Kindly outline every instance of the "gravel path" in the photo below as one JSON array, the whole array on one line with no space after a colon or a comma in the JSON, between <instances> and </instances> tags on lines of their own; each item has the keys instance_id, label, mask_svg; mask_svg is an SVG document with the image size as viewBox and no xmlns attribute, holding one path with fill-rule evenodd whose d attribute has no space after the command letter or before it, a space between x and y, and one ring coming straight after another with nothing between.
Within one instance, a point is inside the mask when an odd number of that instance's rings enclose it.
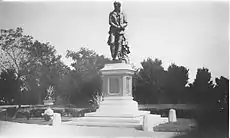
<instances>
[{"instance_id":1,"label":"gravel path","mask_svg":"<svg viewBox=\"0 0 230 138\"><path fill-rule=\"evenodd\" d=\"M52 137L57 138L61 137L66 138L74 137L75 138L93 138L97 137L104 138L113 138L117 137L122 138L132 138L130 137L143 138L147 137L154 138L171 138L177 134L174 132L145 132L140 130L136 130L131 128L122 128L100 127L83 127L64 125L54 126L44 125L30 124L18 123L12 122L0 121L0 138L54 138Z\"/></svg>"}]
</instances>

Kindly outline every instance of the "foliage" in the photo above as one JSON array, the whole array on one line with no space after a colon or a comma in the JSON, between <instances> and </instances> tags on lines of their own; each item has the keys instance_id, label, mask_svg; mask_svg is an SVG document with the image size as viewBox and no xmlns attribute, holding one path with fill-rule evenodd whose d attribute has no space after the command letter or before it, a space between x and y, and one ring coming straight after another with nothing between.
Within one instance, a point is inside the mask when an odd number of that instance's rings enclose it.
<instances>
[{"instance_id":1,"label":"foliage","mask_svg":"<svg viewBox=\"0 0 230 138\"><path fill-rule=\"evenodd\" d=\"M168 68L166 82L165 88L166 90L166 96L171 99L170 103L178 103L185 102L187 101L183 101L186 97L186 85L188 82L188 72L189 70L182 66L178 66L174 64L171 64Z\"/></svg>"},{"instance_id":2,"label":"foliage","mask_svg":"<svg viewBox=\"0 0 230 138\"><path fill-rule=\"evenodd\" d=\"M211 79L211 74L207 68L198 68L197 71L196 77L192 85L191 84L191 89L192 89L195 102L199 104L208 104L213 103L214 105L213 98L215 98L215 97L213 89L214 85ZM211 97L207 98L207 96L208 95Z\"/></svg>"},{"instance_id":3,"label":"foliage","mask_svg":"<svg viewBox=\"0 0 230 138\"><path fill-rule=\"evenodd\" d=\"M229 80L226 78L222 76L220 78L216 78L215 81L216 83L215 88L216 94L217 92L216 98L218 99L216 99L222 108L223 107L224 107L228 109L229 103Z\"/></svg>"},{"instance_id":4,"label":"foliage","mask_svg":"<svg viewBox=\"0 0 230 138\"><path fill-rule=\"evenodd\" d=\"M0 75L0 94L1 92L0 97L2 101L3 99L5 103L9 104L13 104L18 98L19 97L20 97L19 93L17 91L19 88L20 81L17 78L15 74L15 70L13 69L5 69L7 70L3 70Z\"/></svg>"},{"instance_id":5,"label":"foliage","mask_svg":"<svg viewBox=\"0 0 230 138\"><path fill-rule=\"evenodd\" d=\"M23 32L22 28L16 28L16 30L11 29L5 30L6 29L1 29L0 40L0 65L1 69L7 71L5 70L11 69L15 71L16 80L19 82L19 87L16 91L17 94L19 94L25 87L26 86L25 79L28 74L29 73L25 73L25 70L27 70L26 65L31 61L29 58L29 54L28 50L29 48L33 43L32 39L34 39L30 36L24 35L22 34Z\"/></svg>"},{"instance_id":6,"label":"foliage","mask_svg":"<svg viewBox=\"0 0 230 138\"><path fill-rule=\"evenodd\" d=\"M78 74L74 71L68 70L68 74L67 72L63 77L58 83L59 95L58 93L60 100L61 100L66 103L71 103L69 102L76 100L72 97L80 92L79 85L81 80L79 74Z\"/></svg>"},{"instance_id":7,"label":"foliage","mask_svg":"<svg viewBox=\"0 0 230 138\"><path fill-rule=\"evenodd\" d=\"M19 79L24 79L19 77L23 77L23 70L25 69L25 65L29 62L29 57L28 59L29 54L28 50L31 46L33 43L32 39L34 39L30 36L24 35L22 34L23 32L22 28L16 28L16 30L11 29L7 30L1 29L0 41L1 55L1 64L0 62L1 68L6 69L11 68L15 69L16 74L18 75Z\"/></svg>"},{"instance_id":8,"label":"foliage","mask_svg":"<svg viewBox=\"0 0 230 138\"><path fill-rule=\"evenodd\" d=\"M135 77L135 82L134 86L136 87L134 92L135 98L135 99L141 103L158 103L158 98L159 100L160 95L163 91L164 83L164 73L165 71L163 67L162 66L162 61L157 59L154 60L154 61L150 58L147 59L142 62L141 61L142 68L137 72L136 73L134 79Z\"/></svg>"},{"instance_id":9,"label":"foliage","mask_svg":"<svg viewBox=\"0 0 230 138\"><path fill-rule=\"evenodd\" d=\"M38 94L38 102L41 102L45 98L46 94L46 90L50 85L54 87L57 92L57 93L54 94L58 94L60 93L58 87L58 85L61 79L63 79L64 74L66 73L68 69L67 66L62 63L60 55L56 55L56 51L53 46L52 46L48 43L43 43L36 41L30 51L34 51L30 55L38 58L35 59L37 59L35 63L31 63L31 65L27 68L29 68L34 65L35 69L32 73L31 71L29 78L28 76L28 80L30 83L30 91L35 93ZM55 98L58 95L54 95Z\"/></svg>"},{"instance_id":10,"label":"foliage","mask_svg":"<svg viewBox=\"0 0 230 138\"><path fill-rule=\"evenodd\" d=\"M70 65L75 69L71 71L71 74L75 76L72 80L78 84L78 89L80 93L75 93L74 98L80 101L83 100L88 101L92 99L93 99L94 96L98 94L101 95L101 79L99 70L103 67L105 63L111 61L103 56L98 55L95 51L85 48L80 48L80 50L78 52L70 51L68 49L66 57L69 58L71 58L73 61L74 62Z\"/></svg>"},{"instance_id":11,"label":"foliage","mask_svg":"<svg viewBox=\"0 0 230 138\"><path fill-rule=\"evenodd\" d=\"M34 42L33 37L23 34L22 28L16 28L16 30L10 29L6 30L2 29L1 32L0 39L1 57L0 64L1 70L6 70L11 69L15 71L16 80L19 82L19 88L14 92L18 93L20 101L16 101L19 103L29 103L27 102L41 103L41 102L45 95L45 90L50 84L56 87L59 81L65 73L68 67L62 63L60 59L61 59L61 55L56 55L56 49L48 43L42 43L36 40Z\"/></svg>"}]
</instances>

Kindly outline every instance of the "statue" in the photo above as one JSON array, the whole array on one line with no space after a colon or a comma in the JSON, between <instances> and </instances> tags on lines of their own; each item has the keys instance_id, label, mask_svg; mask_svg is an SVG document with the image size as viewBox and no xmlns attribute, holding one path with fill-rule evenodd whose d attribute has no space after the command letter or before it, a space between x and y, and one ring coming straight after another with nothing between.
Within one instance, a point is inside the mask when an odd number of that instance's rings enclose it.
<instances>
[{"instance_id":1,"label":"statue","mask_svg":"<svg viewBox=\"0 0 230 138\"><path fill-rule=\"evenodd\" d=\"M127 64L128 60L128 54L130 53L127 40L125 36L125 29L127 26L127 21L126 17L122 11L121 10L121 3L116 1L114 3L114 9L109 15L109 22L110 26L108 42L107 42L110 47L111 55L114 61L117 57L119 59L117 60L125 61Z\"/></svg>"}]
</instances>

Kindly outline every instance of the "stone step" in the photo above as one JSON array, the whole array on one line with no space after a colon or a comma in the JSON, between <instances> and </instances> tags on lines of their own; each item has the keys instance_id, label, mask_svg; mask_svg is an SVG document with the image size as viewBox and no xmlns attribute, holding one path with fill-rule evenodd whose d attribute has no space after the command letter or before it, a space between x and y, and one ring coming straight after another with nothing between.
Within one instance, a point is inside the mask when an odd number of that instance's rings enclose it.
<instances>
[{"instance_id":1,"label":"stone step","mask_svg":"<svg viewBox=\"0 0 230 138\"><path fill-rule=\"evenodd\" d=\"M147 111L139 111L137 112L123 113L115 112L117 113L113 112L98 112L86 113L85 116L90 117L108 117L123 118L131 118L140 117L146 114L148 114L151 112Z\"/></svg>"},{"instance_id":2,"label":"stone step","mask_svg":"<svg viewBox=\"0 0 230 138\"><path fill-rule=\"evenodd\" d=\"M89 121L72 121L67 123L65 123L63 124L69 125L84 126L93 126L108 127L120 127L135 128L139 128L143 126L138 123L134 123L120 122L105 122Z\"/></svg>"},{"instance_id":3,"label":"stone step","mask_svg":"<svg viewBox=\"0 0 230 138\"><path fill-rule=\"evenodd\" d=\"M141 119L139 118L121 118L105 117L82 117L80 118L72 119L72 121L81 121L96 122L111 122L124 123L122 122L129 123L140 123Z\"/></svg>"},{"instance_id":4,"label":"stone step","mask_svg":"<svg viewBox=\"0 0 230 138\"><path fill-rule=\"evenodd\" d=\"M108 118L92 117L87 117L77 118L73 118L72 121L64 122L61 123L65 125L83 126L91 126L110 127L116 127L133 128L142 128L144 124L145 125L151 124L149 125L152 127L154 127L168 122L168 118L159 118L153 119L156 117L152 116L150 120L149 119L147 120L152 122L148 122L148 124L143 123L145 122L141 122L145 120L138 120L138 118L128 118L130 119L124 118L114 118L106 117Z\"/></svg>"}]
</instances>

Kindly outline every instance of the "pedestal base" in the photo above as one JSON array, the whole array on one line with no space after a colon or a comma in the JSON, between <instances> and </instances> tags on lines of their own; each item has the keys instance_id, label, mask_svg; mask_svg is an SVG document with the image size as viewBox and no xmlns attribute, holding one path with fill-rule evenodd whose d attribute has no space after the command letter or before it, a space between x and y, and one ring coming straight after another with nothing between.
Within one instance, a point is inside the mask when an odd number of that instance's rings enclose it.
<instances>
[{"instance_id":1,"label":"pedestal base","mask_svg":"<svg viewBox=\"0 0 230 138\"><path fill-rule=\"evenodd\" d=\"M151 113L148 111L139 111L138 108L138 104L136 101L135 102L131 96L115 96L113 97L106 97L105 96L104 101L102 101L99 108L96 112L90 113L85 114L85 116L92 117L112 117L138 117L147 114Z\"/></svg>"},{"instance_id":2,"label":"pedestal base","mask_svg":"<svg viewBox=\"0 0 230 138\"><path fill-rule=\"evenodd\" d=\"M100 104L99 108L96 112L90 113L85 114L85 117L80 118L76 118L69 122L63 123L66 124L82 126L96 126L123 127L127 127L142 128L144 122L143 120L145 115L150 115L150 111L139 111L137 102L133 100L132 93L132 75L134 74L134 70L132 69L131 65L123 63L115 63L113 64L106 64L104 68L101 70L103 81L102 88L102 92L104 97L104 101ZM161 121L161 115L152 115L151 119L154 118L153 123L154 125Z\"/></svg>"},{"instance_id":3,"label":"pedestal base","mask_svg":"<svg viewBox=\"0 0 230 138\"><path fill-rule=\"evenodd\" d=\"M90 126L111 127L125 127L138 128L142 128L144 123L144 120L143 120L146 115L150 115L150 113L149 111L139 111L138 109L138 105L136 101L133 101L132 97L108 97L104 99L104 100L100 105L99 109L95 112L85 114L85 117L77 118L72 119L72 121L66 122L64 124L74 125L81 126ZM156 119L152 120L152 124L158 125L156 124L160 124L157 122L162 122L161 120L161 116L159 115L151 115L153 117ZM158 123L153 123L156 122Z\"/></svg>"}]
</instances>

